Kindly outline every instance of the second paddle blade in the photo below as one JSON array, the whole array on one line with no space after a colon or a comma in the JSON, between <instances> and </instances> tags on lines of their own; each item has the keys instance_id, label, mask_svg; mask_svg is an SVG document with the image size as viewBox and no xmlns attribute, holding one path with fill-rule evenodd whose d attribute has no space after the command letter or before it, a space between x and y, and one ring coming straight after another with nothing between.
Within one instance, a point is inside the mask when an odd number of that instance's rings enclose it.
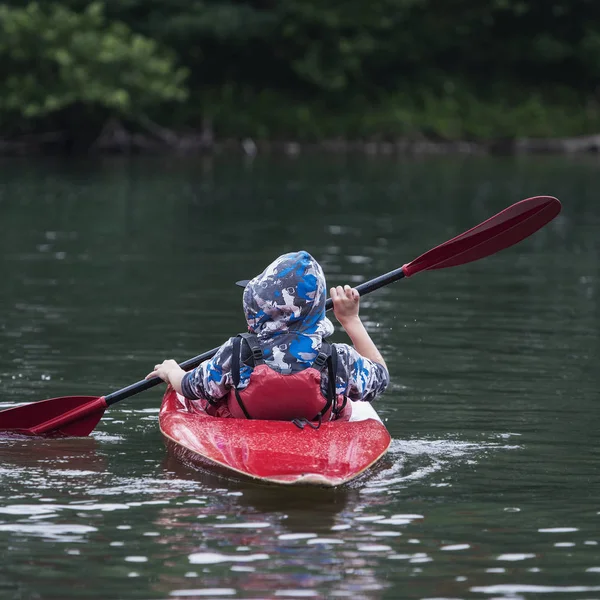
<instances>
[{"instance_id":1,"label":"second paddle blade","mask_svg":"<svg viewBox=\"0 0 600 600\"><path fill-rule=\"evenodd\" d=\"M105 406L97 396L67 396L44 400L6 409L0 412L0 435L5 434L34 435L48 437L78 437L87 436L94 428L102 416ZM55 426L51 425L55 419L61 419L64 415L72 412L79 413L78 417L68 422L64 422Z\"/></svg>"},{"instance_id":2,"label":"second paddle blade","mask_svg":"<svg viewBox=\"0 0 600 600\"><path fill-rule=\"evenodd\" d=\"M531 235L555 218L561 212L561 203L553 196L539 196L526 199L514 204L480 224L425 253L403 267L406 277L411 276L421 271L439 269L460 265L484 258L519 242Z\"/></svg>"}]
</instances>

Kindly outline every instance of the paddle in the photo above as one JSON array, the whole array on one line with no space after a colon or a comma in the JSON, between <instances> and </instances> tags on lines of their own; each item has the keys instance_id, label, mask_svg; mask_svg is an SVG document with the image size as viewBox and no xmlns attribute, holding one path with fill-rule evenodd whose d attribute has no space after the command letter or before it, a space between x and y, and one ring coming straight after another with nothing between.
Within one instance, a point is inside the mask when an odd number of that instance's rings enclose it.
<instances>
[{"instance_id":1,"label":"paddle","mask_svg":"<svg viewBox=\"0 0 600 600\"><path fill-rule=\"evenodd\" d=\"M428 251L409 263L356 287L360 295L364 295L400 279L427 270L439 269L468 263L486 257L521 241L545 225L558 215L562 206L555 197L539 196L520 201L516 203L475 227ZM95 428L106 408L122 400L162 383L161 379L157 377L149 380L143 380L103 397L87 396L72 396L53 398L0 411L0 432L51 437L87 435ZM215 348L179 364L187 372L215 355L219 348ZM332 309L332 299L326 301L326 310ZM245 287L247 281L237 282Z\"/></svg>"}]
</instances>

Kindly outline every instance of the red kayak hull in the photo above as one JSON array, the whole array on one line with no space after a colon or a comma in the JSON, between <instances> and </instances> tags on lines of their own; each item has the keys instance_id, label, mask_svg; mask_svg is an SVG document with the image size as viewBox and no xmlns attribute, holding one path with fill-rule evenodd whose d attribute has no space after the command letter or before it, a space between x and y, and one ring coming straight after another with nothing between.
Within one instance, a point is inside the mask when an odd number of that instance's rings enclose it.
<instances>
[{"instance_id":1,"label":"red kayak hull","mask_svg":"<svg viewBox=\"0 0 600 600\"><path fill-rule=\"evenodd\" d=\"M347 483L362 474L386 454L391 442L390 435L371 406L366 404L351 421L325 422L316 430L309 427L302 429L290 422L223 418L212 417L203 412L188 410L185 399L169 388L164 396L159 416L159 425L168 450L183 463L231 475L248 477L266 482L290 485L315 485L333 487Z\"/></svg>"}]
</instances>

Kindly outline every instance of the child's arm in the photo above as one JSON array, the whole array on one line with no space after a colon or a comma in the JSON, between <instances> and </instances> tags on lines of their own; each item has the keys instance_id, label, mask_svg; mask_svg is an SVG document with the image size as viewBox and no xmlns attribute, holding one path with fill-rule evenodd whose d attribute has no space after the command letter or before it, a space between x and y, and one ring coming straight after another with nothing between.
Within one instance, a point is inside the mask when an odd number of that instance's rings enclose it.
<instances>
[{"instance_id":1,"label":"child's arm","mask_svg":"<svg viewBox=\"0 0 600 600\"><path fill-rule=\"evenodd\" d=\"M193 370L186 373L174 360L166 360L159 364L155 365L154 370L146 376L146 380L157 376L170 385L180 394L193 399L201 398L217 400L226 395L232 384L231 366L232 352L232 342L234 338L231 339L220 347L214 357L202 363Z\"/></svg>"},{"instance_id":2,"label":"child's arm","mask_svg":"<svg viewBox=\"0 0 600 600\"><path fill-rule=\"evenodd\" d=\"M374 362L383 365L387 371L387 366L379 351L366 330L359 316L359 310L360 296L357 290L348 285L331 288L330 293L333 302L334 312L335 316L350 338L357 352Z\"/></svg>"},{"instance_id":3,"label":"child's arm","mask_svg":"<svg viewBox=\"0 0 600 600\"><path fill-rule=\"evenodd\" d=\"M154 377L159 377L168 384L169 384L180 394L182 393L181 382L186 372L181 368L175 360L169 359L159 364L155 365L154 370L147 375L145 379L150 379Z\"/></svg>"}]
</instances>

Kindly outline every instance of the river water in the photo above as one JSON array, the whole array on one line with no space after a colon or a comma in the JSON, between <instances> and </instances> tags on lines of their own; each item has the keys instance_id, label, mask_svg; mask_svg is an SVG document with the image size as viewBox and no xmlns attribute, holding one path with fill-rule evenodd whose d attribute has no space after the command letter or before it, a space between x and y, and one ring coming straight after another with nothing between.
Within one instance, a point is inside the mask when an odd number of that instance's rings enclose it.
<instances>
[{"instance_id":1,"label":"river water","mask_svg":"<svg viewBox=\"0 0 600 600\"><path fill-rule=\"evenodd\" d=\"M235 280L251 277L282 252L305 248L322 262L330 284L359 283L399 266L520 199L543 194L558 196L564 211L550 225L518 245L471 265L423 273L364 297L360 313L389 364L393 385L375 405L393 438L390 453L368 476L343 489L285 489L219 477L180 466L166 455L156 421L163 388L152 389L111 407L89 438L55 440L0 438L0 597L4 599L311 598L421 599L446 598L600 598L599 302L600 176L597 158L465 158L379 159L320 157L282 158L246 160L105 159L92 161L1 161L0 196L0 408L62 395L104 395L138 381L162 358L185 360L215 346L245 327ZM347 341L338 327L335 340Z\"/></svg>"}]
</instances>

